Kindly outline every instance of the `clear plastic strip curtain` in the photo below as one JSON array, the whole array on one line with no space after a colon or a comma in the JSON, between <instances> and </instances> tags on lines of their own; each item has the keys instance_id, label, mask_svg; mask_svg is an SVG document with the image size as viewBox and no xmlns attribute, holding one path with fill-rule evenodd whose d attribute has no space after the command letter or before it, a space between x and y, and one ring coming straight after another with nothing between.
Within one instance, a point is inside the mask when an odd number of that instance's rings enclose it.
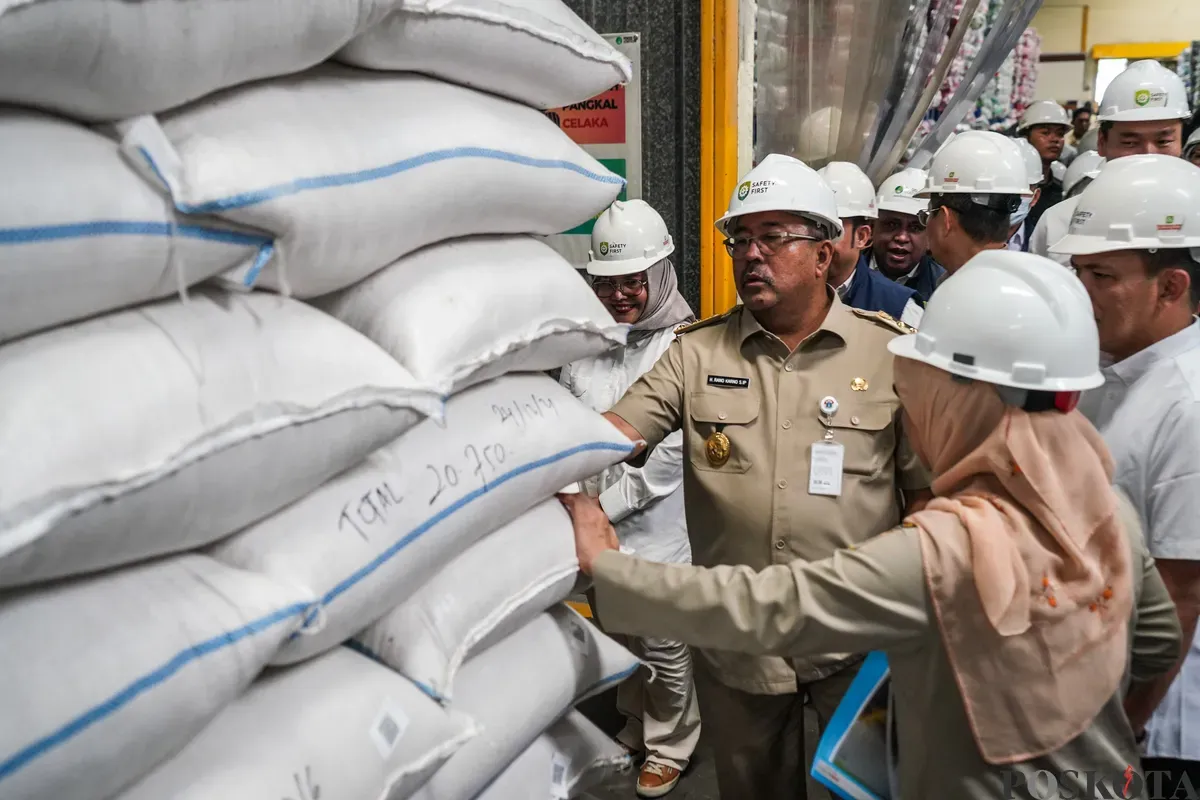
<instances>
[{"instance_id":1,"label":"clear plastic strip curtain","mask_svg":"<svg viewBox=\"0 0 1200 800\"><path fill-rule=\"evenodd\" d=\"M980 0L965 0L959 11L964 24L951 27L956 4L950 0L758 0L756 62L756 161L772 151L792 155L817 168L833 160L856 162L878 183L896 168L943 80ZM1041 4L1041 0L991 0L996 9L993 26L933 130L916 154L926 161L972 107Z\"/></svg>"}]
</instances>

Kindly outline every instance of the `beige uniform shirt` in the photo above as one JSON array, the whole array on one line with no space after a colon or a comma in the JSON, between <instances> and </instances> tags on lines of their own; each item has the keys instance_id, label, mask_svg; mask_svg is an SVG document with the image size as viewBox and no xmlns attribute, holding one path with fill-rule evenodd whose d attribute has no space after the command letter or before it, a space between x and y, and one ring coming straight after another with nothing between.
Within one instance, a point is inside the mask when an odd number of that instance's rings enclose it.
<instances>
[{"instance_id":1,"label":"beige uniform shirt","mask_svg":"<svg viewBox=\"0 0 1200 800\"><path fill-rule=\"evenodd\" d=\"M963 702L930 607L916 527L900 527L820 562L777 565L760 572L747 567L701 568L654 564L614 552L602 554L594 564L595 600L608 630L634 635L671 637L695 646L799 657L834 650L886 650L891 673L899 747L900 796L917 800L989 800L1030 795L1004 792L1005 771L983 762L969 727ZM1175 609L1147 551L1135 510L1125 501L1121 514L1133 557L1134 610L1130 630L1129 680L1148 681L1169 671L1179 654L1181 635ZM1120 691L1101 710L1090 727L1058 752L1014 766L1032 784L1036 770L1049 770L1059 777L1063 796L1090 797L1086 790L1087 770L1112 776L1140 763L1133 735L1123 711Z\"/></svg>"},{"instance_id":2,"label":"beige uniform shirt","mask_svg":"<svg viewBox=\"0 0 1200 800\"><path fill-rule=\"evenodd\" d=\"M656 365L628 390L612 411L633 426L652 448L671 432L682 428L684 436L684 490L687 523L695 565L741 564L756 569L797 560L818 560L898 523L901 510L897 489L927 488L930 478L900 436L899 401L893 390L893 358L885 345L902 330L896 323L845 307L835 296L823 326L791 353L781 340L764 330L744 307L684 329ZM797 692L797 683L820 679L840 669L855 653L835 650L824 654L814 652L791 664L780 658L753 659L717 651L703 653L714 674L732 688L761 695ZM809 493L811 445L828 440L845 448L841 495L836 497ZM706 440L718 430L729 438L731 453L725 464L713 464L706 453ZM837 399L837 412L826 418L819 407L824 397Z\"/></svg>"}]
</instances>

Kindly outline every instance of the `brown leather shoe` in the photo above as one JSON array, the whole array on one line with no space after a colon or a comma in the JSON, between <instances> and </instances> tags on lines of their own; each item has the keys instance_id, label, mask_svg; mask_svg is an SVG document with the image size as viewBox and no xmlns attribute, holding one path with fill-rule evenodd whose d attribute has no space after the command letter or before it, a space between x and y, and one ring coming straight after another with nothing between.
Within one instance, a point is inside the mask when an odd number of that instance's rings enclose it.
<instances>
[{"instance_id":1,"label":"brown leather shoe","mask_svg":"<svg viewBox=\"0 0 1200 800\"><path fill-rule=\"evenodd\" d=\"M635 791L640 798L658 798L670 793L677 785L682 774L680 769L655 761L652 757L646 761L640 772Z\"/></svg>"}]
</instances>

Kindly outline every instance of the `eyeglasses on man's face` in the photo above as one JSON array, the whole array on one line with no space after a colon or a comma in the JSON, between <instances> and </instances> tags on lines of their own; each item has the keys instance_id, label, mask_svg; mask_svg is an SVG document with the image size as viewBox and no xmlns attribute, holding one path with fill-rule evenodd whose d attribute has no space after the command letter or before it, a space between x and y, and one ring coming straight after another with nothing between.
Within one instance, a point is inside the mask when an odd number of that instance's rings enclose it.
<instances>
[{"instance_id":1,"label":"eyeglasses on man's face","mask_svg":"<svg viewBox=\"0 0 1200 800\"><path fill-rule=\"evenodd\" d=\"M771 232L757 236L747 236L728 238L723 242L730 256L738 258L743 257L748 253L752 244L757 244L759 250L763 255L772 256L792 241L821 241L820 237L807 234L784 232Z\"/></svg>"},{"instance_id":2,"label":"eyeglasses on man's face","mask_svg":"<svg viewBox=\"0 0 1200 800\"><path fill-rule=\"evenodd\" d=\"M591 285L597 297L604 299L614 296L618 290L625 296L637 296L647 285L646 280L642 278L625 278L619 281L603 280L596 281Z\"/></svg>"},{"instance_id":3,"label":"eyeglasses on man's face","mask_svg":"<svg viewBox=\"0 0 1200 800\"><path fill-rule=\"evenodd\" d=\"M945 208L941 205L920 210L917 215L917 219L922 228L928 227L929 222L933 215Z\"/></svg>"}]
</instances>

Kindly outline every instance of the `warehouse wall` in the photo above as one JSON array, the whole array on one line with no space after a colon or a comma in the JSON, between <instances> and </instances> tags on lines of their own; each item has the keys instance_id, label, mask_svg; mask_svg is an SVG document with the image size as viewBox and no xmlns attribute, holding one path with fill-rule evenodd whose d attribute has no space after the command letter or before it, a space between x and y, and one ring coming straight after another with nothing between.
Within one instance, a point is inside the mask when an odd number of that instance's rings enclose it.
<instances>
[{"instance_id":1,"label":"warehouse wall","mask_svg":"<svg viewBox=\"0 0 1200 800\"><path fill-rule=\"evenodd\" d=\"M1042 36L1042 53L1073 53L1081 51L1080 44L1084 5L1089 6L1087 47L1103 44L1200 40L1200 2L1196 0L1089 0L1085 3L1075 0L1046 0L1032 23Z\"/></svg>"},{"instance_id":2,"label":"warehouse wall","mask_svg":"<svg viewBox=\"0 0 1200 800\"><path fill-rule=\"evenodd\" d=\"M675 261L683 294L695 310L699 308L699 170L699 75L700 39L699 4L693 0L565 0L567 5L600 33L639 32L642 36L642 95L643 198L662 214L676 242Z\"/></svg>"}]
</instances>

